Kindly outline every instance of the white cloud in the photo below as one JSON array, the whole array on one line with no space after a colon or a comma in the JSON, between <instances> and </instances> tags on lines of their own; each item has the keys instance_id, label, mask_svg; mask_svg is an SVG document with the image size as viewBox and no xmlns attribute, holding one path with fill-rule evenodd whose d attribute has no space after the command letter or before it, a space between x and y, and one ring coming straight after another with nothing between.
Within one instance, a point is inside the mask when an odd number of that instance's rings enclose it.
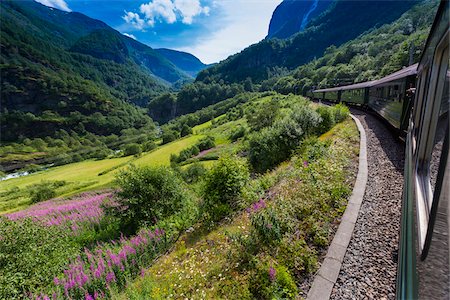
<instances>
[{"instance_id":1,"label":"white cloud","mask_svg":"<svg viewBox=\"0 0 450 300\"><path fill-rule=\"evenodd\" d=\"M202 6L199 0L153 0L149 2L141 4L138 11L143 15L142 19L138 13L128 12L122 18L128 23L141 30L147 26L153 27L157 21L172 24L180 20L185 24L192 24L194 17L201 15L209 15L210 9L208 6Z\"/></svg>"},{"instance_id":2,"label":"white cloud","mask_svg":"<svg viewBox=\"0 0 450 300\"><path fill-rule=\"evenodd\" d=\"M195 16L202 14L208 15L210 10L209 6L202 7L199 0L174 0L174 5L175 7L179 12L182 18L182 22L186 24L191 24Z\"/></svg>"},{"instance_id":3,"label":"white cloud","mask_svg":"<svg viewBox=\"0 0 450 300\"><path fill-rule=\"evenodd\" d=\"M273 12L281 0L235 0L233 1L217 1L215 9L219 9L223 11L226 16L225 20L222 19L223 27L214 33L200 39L196 44L177 48L177 50L189 52L200 58L203 62L208 63L217 62L226 58L230 55L234 54L242 50L248 46L261 40L267 35L270 20Z\"/></svg>"},{"instance_id":4,"label":"white cloud","mask_svg":"<svg viewBox=\"0 0 450 300\"><path fill-rule=\"evenodd\" d=\"M124 35L131 38L135 40L137 40L137 39L133 34L123 33L123 35Z\"/></svg>"},{"instance_id":5,"label":"white cloud","mask_svg":"<svg viewBox=\"0 0 450 300\"><path fill-rule=\"evenodd\" d=\"M128 23L132 25L136 28L141 30L142 29L143 29L145 25L145 21L142 19L141 18L139 14L131 12L126 12L125 10L125 14L122 18Z\"/></svg>"},{"instance_id":6,"label":"white cloud","mask_svg":"<svg viewBox=\"0 0 450 300\"><path fill-rule=\"evenodd\" d=\"M148 19L148 24L153 25L156 19L163 20L170 24L174 23L177 19L175 12L175 6L171 0L155 0L146 4L141 4L140 8L140 12L144 14L145 18Z\"/></svg>"},{"instance_id":7,"label":"white cloud","mask_svg":"<svg viewBox=\"0 0 450 300\"><path fill-rule=\"evenodd\" d=\"M56 8L64 11L71 12L71 10L68 6L66 2L63 0L36 0L36 2L38 2L46 6Z\"/></svg>"}]
</instances>

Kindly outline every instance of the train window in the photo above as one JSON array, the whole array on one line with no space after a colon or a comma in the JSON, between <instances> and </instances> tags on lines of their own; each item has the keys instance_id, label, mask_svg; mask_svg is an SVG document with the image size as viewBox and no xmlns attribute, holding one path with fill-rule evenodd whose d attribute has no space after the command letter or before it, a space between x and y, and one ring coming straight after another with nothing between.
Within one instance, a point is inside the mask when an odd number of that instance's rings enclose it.
<instances>
[{"instance_id":1,"label":"train window","mask_svg":"<svg viewBox=\"0 0 450 300\"><path fill-rule=\"evenodd\" d=\"M440 103L439 107L438 120L436 128L436 133L433 145L433 149L431 154L430 165L430 174L431 188L433 194L435 190L439 164L442 153L443 144L449 120L448 114L449 106L449 85L450 75L447 69L446 71L446 78L442 95Z\"/></svg>"},{"instance_id":2,"label":"train window","mask_svg":"<svg viewBox=\"0 0 450 300\"><path fill-rule=\"evenodd\" d=\"M423 76L420 83L421 91L418 99L422 106L416 113L418 115L418 122L414 127L420 127L417 141L416 162L417 162L415 174L416 184L416 209L418 216L418 224L419 244L421 250L427 249L427 239L428 231L433 229L429 226L429 222L434 219L434 214L430 215L432 208L438 204L437 199L433 199L434 195L439 195L440 188L437 184L439 182L441 157L444 153L443 146L445 135L448 134L448 123L449 79L448 74L449 58L448 39L445 38L436 49L431 72L422 74L426 76L427 90L422 90ZM422 260L426 257L427 250L422 253Z\"/></svg>"}]
</instances>

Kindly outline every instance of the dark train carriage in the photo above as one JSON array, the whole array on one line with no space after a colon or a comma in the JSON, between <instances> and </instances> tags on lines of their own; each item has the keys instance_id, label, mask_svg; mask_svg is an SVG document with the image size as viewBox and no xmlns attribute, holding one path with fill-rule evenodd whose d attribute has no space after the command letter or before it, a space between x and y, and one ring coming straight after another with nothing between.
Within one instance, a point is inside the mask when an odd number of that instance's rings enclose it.
<instances>
[{"instance_id":1,"label":"dark train carriage","mask_svg":"<svg viewBox=\"0 0 450 300\"><path fill-rule=\"evenodd\" d=\"M312 90L308 90L306 93L306 97L311 98L309 99L314 99L315 97L315 96Z\"/></svg>"},{"instance_id":2,"label":"dark train carriage","mask_svg":"<svg viewBox=\"0 0 450 300\"><path fill-rule=\"evenodd\" d=\"M367 105L368 101L369 93L369 88L377 81L369 81L341 87L341 101L347 103L360 106Z\"/></svg>"},{"instance_id":3,"label":"dark train carriage","mask_svg":"<svg viewBox=\"0 0 450 300\"><path fill-rule=\"evenodd\" d=\"M449 64L449 45L450 41L449 16L449 1L442 1L420 60L418 68L418 82L414 105L410 119L406 141L403 203L397 278L397 299L449 299L450 295L450 201L450 165L448 157L449 153L449 83L450 79Z\"/></svg>"},{"instance_id":4,"label":"dark train carriage","mask_svg":"<svg viewBox=\"0 0 450 300\"><path fill-rule=\"evenodd\" d=\"M399 130L406 131L407 125L407 121L410 111L413 93L412 92L415 85L415 81L417 72L417 63L374 82L369 89L369 95L368 106L388 122L394 127Z\"/></svg>"},{"instance_id":5,"label":"dark train carriage","mask_svg":"<svg viewBox=\"0 0 450 300\"><path fill-rule=\"evenodd\" d=\"M340 87L337 87L335 88L321 89L313 91L313 92L316 96L314 97L322 100L326 100L332 102L340 102Z\"/></svg>"},{"instance_id":6,"label":"dark train carriage","mask_svg":"<svg viewBox=\"0 0 450 300\"><path fill-rule=\"evenodd\" d=\"M326 92L324 96L324 100L327 100L331 102L340 102L340 92L339 90L337 91L332 91Z\"/></svg>"}]
</instances>

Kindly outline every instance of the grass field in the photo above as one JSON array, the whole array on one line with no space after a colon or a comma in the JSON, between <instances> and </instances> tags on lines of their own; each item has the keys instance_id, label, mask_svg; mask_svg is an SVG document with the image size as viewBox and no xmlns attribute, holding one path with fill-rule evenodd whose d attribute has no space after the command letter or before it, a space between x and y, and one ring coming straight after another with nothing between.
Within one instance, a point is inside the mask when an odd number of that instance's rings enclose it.
<instances>
[{"instance_id":1,"label":"grass field","mask_svg":"<svg viewBox=\"0 0 450 300\"><path fill-rule=\"evenodd\" d=\"M140 157L135 160L133 156L101 160L92 160L56 167L26 176L7 180L0 182L0 213L4 213L14 211L25 208L29 203L28 191L25 190L31 185L37 184L43 181L50 181L63 180L68 183L62 188L57 190L58 196L69 196L79 192L111 186L114 177L117 172L127 166L131 162L137 166L164 165L169 165L170 161L170 155L174 153L177 154L183 149L191 146L204 136L202 135L193 135L162 146L151 152L145 153ZM110 170L103 175L99 176L99 173Z\"/></svg>"}]
</instances>

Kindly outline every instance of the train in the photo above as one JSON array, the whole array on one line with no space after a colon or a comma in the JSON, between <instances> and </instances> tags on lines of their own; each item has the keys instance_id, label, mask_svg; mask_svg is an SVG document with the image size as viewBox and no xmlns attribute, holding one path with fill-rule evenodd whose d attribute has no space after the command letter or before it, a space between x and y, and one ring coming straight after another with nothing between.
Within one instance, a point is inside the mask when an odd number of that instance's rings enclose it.
<instances>
[{"instance_id":1,"label":"train","mask_svg":"<svg viewBox=\"0 0 450 300\"><path fill-rule=\"evenodd\" d=\"M405 134L408 126L408 116L410 115L415 88L415 83L418 64L414 64L378 80L376 80L349 85L341 86L310 91L309 96L313 98L331 102L340 102L351 105L369 108L380 116L399 132Z\"/></svg>"},{"instance_id":2,"label":"train","mask_svg":"<svg viewBox=\"0 0 450 300\"><path fill-rule=\"evenodd\" d=\"M449 0L443 0L440 4L424 48L418 63L404 68L381 79L349 85L308 91L307 97L334 102L342 102L373 111L395 129L397 134L404 136L405 154L404 176L396 288L397 299L450 299L450 208L449 197L450 191L449 138L449 83L450 79L449 60L450 31L449 26Z\"/></svg>"}]
</instances>

